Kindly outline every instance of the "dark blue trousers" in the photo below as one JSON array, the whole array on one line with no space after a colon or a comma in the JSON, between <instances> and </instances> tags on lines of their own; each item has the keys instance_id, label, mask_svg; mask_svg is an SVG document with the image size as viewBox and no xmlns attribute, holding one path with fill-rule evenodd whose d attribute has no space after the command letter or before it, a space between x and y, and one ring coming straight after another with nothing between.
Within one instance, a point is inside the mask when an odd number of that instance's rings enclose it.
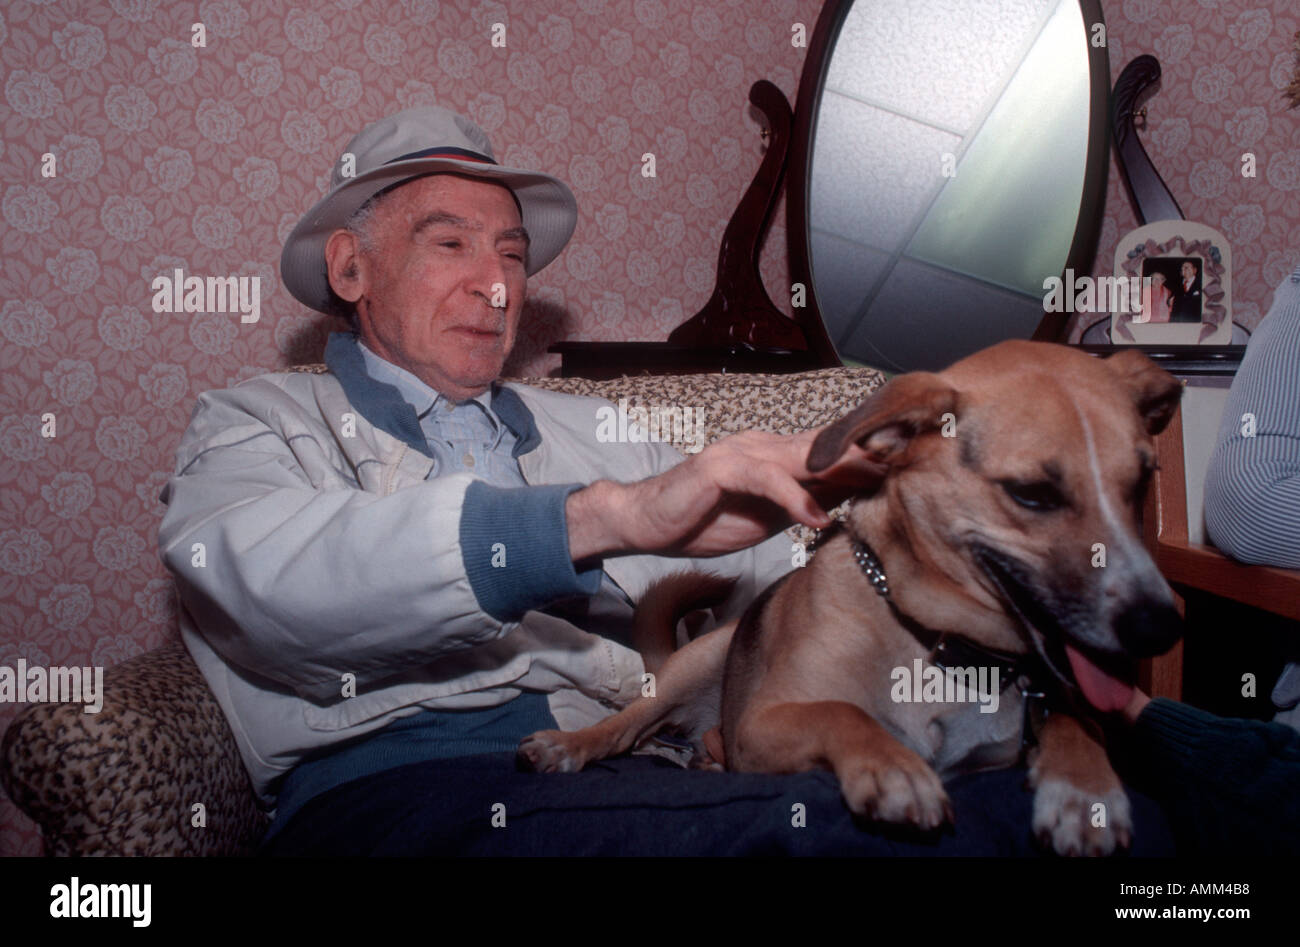
<instances>
[{"instance_id":1,"label":"dark blue trousers","mask_svg":"<svg viewBox=\"0 0 1300 947\"><path fill-rule=\"evenodd\" d=\"M684 770L659 757L626 757L595 763L577 774L518 773L511 752L412 763L349 781L309 800L261 850L268 855L378 855L563 856L586 855L910 855L1025 856L1043 854L1031 834L1032 793L1025 787L1025 769L970 774L946 784L956 812L955 828L929 836L857 824L843 802L834 776L826 771L781 776ZM1174 855L1170 826L1154 802L1129 790L1136 830L1131 856ZM793 825L796 804L803 805L803 827Z\"/></svg>"}]
</instances>

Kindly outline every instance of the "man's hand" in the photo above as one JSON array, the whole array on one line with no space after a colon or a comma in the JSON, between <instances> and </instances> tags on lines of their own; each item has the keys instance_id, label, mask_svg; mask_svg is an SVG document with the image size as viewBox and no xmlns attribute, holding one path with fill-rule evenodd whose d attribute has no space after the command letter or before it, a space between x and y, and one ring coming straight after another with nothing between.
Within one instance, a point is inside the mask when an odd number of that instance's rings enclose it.
<instances>
[{"instance_id":1,"label":"man's hand","mask_svg":"<svg viewBox=\"0 0 1300 947\"><path fill-rule=\"evenodd\" d=\"M795 520L815 528L830 525L824 507L831 507L885 472L883 467L867 460L864 452L854 444L838 463L815 476L806 469L807 455L820 428L791 436L749 431L723 438L664 473L629 485L600 480L568 497L566 509L571 557L575 562L593 556L629 553L644 553L696 557L720 555L752 546Z\"/></svg>"}]
</instances>

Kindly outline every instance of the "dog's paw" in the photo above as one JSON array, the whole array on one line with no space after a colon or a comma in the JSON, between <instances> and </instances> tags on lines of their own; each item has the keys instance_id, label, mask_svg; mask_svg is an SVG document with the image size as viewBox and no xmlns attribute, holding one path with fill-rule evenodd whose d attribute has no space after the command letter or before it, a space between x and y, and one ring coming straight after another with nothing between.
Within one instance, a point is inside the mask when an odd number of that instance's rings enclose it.
<instances>
[{"instance_id":1,"label":"dog's paw","mask_svg":"<svg viewBox=\"0 0 1300 947\"><path fill-rule=\"evenodd\" d=\"M516 750L516 764L519 769L542 773L575 772L580 771L588 760L575 746L571 733L555 730L543 730L522 739Z\"/></svg>"},{"instance_id":2,"label":"dog's paw","mask_svg":"<svg viewBox=\"0 0 1300 947\"><path fill-rule=\"evenodd\" d=\"M875 756L863 756L837 768L844 798L851 811L874 821L903 825L912 825L928 832L954 820L952 805L936 772L918 756L899 746L898 752Z\"/></svg>"},{"instance_id":3,"label":"dog's paw","mask_svg":"<svg viewBox=\"0 0 1300 947\"><path fill-rule=\"evenodd\" d=\"M1040 782L1035 792L1033 806L1033 831L1041 844L1054 850L1057 854L1069 856L1108 856L1130 845L1133 830L1130 803L1122 788L1116 787L1099 794L1082 790L1064 779L1048 778Z\"/></svg>"},{"instance_id":4,"label":"dog's paw","mask_svg":"<svg viewBox=\"0 0 1300 947\"><path fill-rule=\"evenodd\" d=\"M722 772L726 769L710 755L707 750L703 750L696 748L687 765L690 769L717 772Z\"/></svg>"}]
</instances>

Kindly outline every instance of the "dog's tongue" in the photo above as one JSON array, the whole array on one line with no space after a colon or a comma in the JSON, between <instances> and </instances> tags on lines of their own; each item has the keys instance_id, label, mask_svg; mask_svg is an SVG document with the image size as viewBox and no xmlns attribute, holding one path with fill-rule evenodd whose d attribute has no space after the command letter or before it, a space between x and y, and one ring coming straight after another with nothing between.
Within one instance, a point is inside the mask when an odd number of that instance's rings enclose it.
<instances>
[{"instance_id":1,"label":"dog's tongue","mask_svg":"<svg viewBox=\"0 0 1300 947\"><path fill-rule=\"evenodd\" d=\"M1128 704L1134 687L1111 676L1099 668L1067 643L1065 649L1076 680L1089 702L1099 711L1110 712L1121 710Z\"/></svg>"}]
</instances>

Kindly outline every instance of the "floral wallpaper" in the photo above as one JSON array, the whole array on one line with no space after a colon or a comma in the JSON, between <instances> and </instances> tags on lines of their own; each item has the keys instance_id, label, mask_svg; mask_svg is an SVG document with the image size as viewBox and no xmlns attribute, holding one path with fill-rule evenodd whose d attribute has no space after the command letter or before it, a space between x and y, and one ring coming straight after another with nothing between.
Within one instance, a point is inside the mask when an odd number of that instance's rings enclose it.
<instances>
[{"instance_id":1,"label":"floral wallpaper","mask_svg":"<svg viewBox=\"0 0 1300 947\"><path fill-rule=\"evenodd\" d=\"M1300 260L1300 109L1290 110L1283 92L1298 74L1294 35L1300 28L1300 8L1291 0L1121 0L1103 0L1112 82L1135 56L1152 53L1162 65L1160 89L1148 99L1143 144L1187 218L1220 229L1230 244L1233 262L1233 320L1250 329L1266 314L1275 288ZM1107 203L1094 269L1096 276L1112 274L1117 240L1139 225L1112 159ZM1075 316L1071 326L1071 341L1098 316Z\"/></svg>"},{"instance_id":2,"label":"floral wallpaper","mask_svg":"<svg viewBox=\"0 0 1300 947\"><path fill-rule=\"evenodd\" d=\"M545 349L559 339L661 339L708 299L724 224L762 158L759 128L745 97L755 79L769 78L793 100L806 49L791 41L798 22L811 34L820 0L555 0L539 3L456 0L198 0L11 0L0 11L0 509L0 666L113 665L176 634L172 586L155 553L161 491L197 394L294 362L317 361L333 321L303 309L277 282L280 246L299 216L324 192L330 167L348 138L373 118L400 108L435 102L469 115L487 131L502 163L548 171L570 182L582 212L574 239L560 259L530 280L530 298L510 374L544 374L558 363ZM1147 137L1153 156L1188 215L1224 230L1237 258L1236 318L1254 325L1300 244L1300 113L1285 111L1280 92L1292 79L1291 37L1300 24L1291 0L1244 2L1127 0L1105 3L1113 75L1139 52L1155 52L1165 66L1164 90L1151 103ZM154 312L151 281L178 268L188 274L260 277L260 311L254 323L232 314ZM783 206L767 237L761 268L774 300L789 311ZM1108 274L1116 238L1136 222L1113 172L1096 272ZM39 854L39 831L0 796L0 854ZM1241 152L1257 154L1258 176L1240 177ZM645 152L656 154L656 177L640 174ZM0 730L22 707L0 702Z\"/></svg>"}]
</instances>

